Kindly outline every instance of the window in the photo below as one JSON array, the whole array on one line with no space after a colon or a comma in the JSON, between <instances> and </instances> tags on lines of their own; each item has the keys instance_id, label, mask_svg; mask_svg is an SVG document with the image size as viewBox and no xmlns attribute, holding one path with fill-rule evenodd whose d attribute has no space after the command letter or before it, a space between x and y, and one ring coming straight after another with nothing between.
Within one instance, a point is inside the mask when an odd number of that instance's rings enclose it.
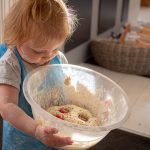
<instances>
[{"instance_id":1,"label":"window","mask_svg":"<svg viewBox=\"0 0 150 150\"><path fill-rule=\"evenodd\" d=\"M99 7L98 26L98 34L102 33L110 29L114 26L115 26L116 16L117 4L117 0L100 0Z\"/></svg>"},{"instance_id":2,"label":"window","mask_svg":"<svg viewBox=\"0 0 150 150\"><path fill-rule=\"evenodd\" d=\"M123 0L122 7L122 13L121 18L121 22L127 21L128 14L129 0Z\"/></svg>"},{"instance_id":3,"label":"window","mask_svg":"<svg viewBox=\"0 0 150 150\"><path fill-rule=\"evenodd\" d=\"M78 20L79 18L79 23L78 27L72 36L71 39L68 40L65 46L65 52L69 51L70 50L87 41L90 39L91 28L92 6L92 1L90 0L83 0L79 1L75 0L68 0L68 5L71 6L76 12Z\"/></svg>"}]
</instances>

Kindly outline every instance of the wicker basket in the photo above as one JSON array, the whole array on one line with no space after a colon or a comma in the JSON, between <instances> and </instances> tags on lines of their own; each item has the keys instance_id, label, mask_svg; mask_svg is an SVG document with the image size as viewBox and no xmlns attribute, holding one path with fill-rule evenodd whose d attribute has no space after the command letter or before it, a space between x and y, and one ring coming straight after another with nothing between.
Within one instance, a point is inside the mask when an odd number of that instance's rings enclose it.
<instances>
[{"instance_id":1,"label":"wicker basket","mask_svg":"<svg viewBox=\"0 0 150 150\"><path fill-rule=\"evenodd\" d=\"M90 48L92 53L95 60L99 65L112 70L125 73L129 73L133 74L150 76L150 48L139 48L135 46L128 44L119 44L116 42L111 40L107 40L101 39L103 40L96 41L92 41L90 44Z\"/></svg>"}]
</instances>

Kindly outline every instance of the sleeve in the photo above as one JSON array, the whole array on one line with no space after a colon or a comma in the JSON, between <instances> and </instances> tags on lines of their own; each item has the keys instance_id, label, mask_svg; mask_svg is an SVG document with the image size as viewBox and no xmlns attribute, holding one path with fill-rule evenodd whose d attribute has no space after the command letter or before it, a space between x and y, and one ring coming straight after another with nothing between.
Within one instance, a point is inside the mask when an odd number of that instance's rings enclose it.
<instances>
[{"instance_id":1,"label":"sleeve","mask_svg":"<svg viewBox=\"0 0 150 150\"><path fill-rule=\"evenodd\" d=\"M58 52L58 56L62 64L68 64L68 61L64 54L60 51Z\"/></svg>"},{"instance_id":2,"label":"sleeve","mask_svg":"<svg viewBox=\"0 0 150 150\"><path fill-rule=\"evenodd\" d=\"M20 72L20 66L18 61L15 55L16 54L10 54L13 52L9 53L7 50L6 52L0 59L0 84L6 84L16 87L19 91L20 89L20 85L21 79L20 74L21 70Z\"/></svg>"}]
</instances>

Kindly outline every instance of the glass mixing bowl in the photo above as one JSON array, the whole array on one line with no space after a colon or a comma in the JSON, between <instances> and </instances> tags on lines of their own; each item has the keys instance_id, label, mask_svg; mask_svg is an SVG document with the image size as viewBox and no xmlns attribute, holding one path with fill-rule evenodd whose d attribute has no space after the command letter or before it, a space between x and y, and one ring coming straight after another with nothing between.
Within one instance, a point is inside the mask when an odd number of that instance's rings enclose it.
<instances>
[{"instance_id":1,"label":"glass mixing bowl","mask_svg":"<svg viewBox=\"0 0 150 150\"><path fill-rule=\"evenodd\" d=\"M65 64L58 64L54 65L49 65L37 68L33 71L27 75L24 81L23 85L23 89L25 97L32 109L33 117L41 123L47 123L54 127L58 128L59 132L58 134L62 136L69 136L73 139L74 143L71 145L60 148L63 149L73 149L71 150L80 149L86 149L96 144L102 139L113 129L120 127L127 118L129 113L128 98L125 92L113 81L107 77L97 72L87 68L75 65ZM101 125L97 126L88 126L75 124L67 121L62 120L48 113L46 110L49 106L65 105L67 104L74 104L83 108L87 109L96 117L101 121Z\"/></svg>"}]
</instances>

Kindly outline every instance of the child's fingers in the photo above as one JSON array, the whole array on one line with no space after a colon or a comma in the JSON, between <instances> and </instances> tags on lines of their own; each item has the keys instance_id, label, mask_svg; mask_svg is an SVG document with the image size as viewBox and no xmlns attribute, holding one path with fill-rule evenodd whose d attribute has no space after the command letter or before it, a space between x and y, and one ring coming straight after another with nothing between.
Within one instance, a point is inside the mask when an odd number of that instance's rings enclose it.
<instances>
[{"instance_id":1,"label":"child's fingers","mask_svg":"<svg viewBox=\"0 0 150 150\"><path fill-rule=\"evenodd\" d=\"M73 142L71 138L70 137L66 137L65 143L68 144L72 144Z\"/></svg>"},{"instance_id":2,"label":"child's fingers","mask_svg":"<svg viewBox=\"0 0 150 150\"><path fill-rule=\"evenodd\" d=\"M58 133L58 130L55 128L51 128L51 127L46 125L44 128L44 132L48 134L54 134Z\"/></svg>"},{"instance_id":3,"label":"child's fingers","mask_svg":"<svg viewBox=\"0 0 150 150\"><path fill-rule=\"evenodd\" d=\"M73 142L70 137L60 137L56 135L54 136L55 140L52 142L54 142L54 146L55 145L58 147L60 147L68 145L72 145L73 143Z\"/></svg>"}]
</instances>

